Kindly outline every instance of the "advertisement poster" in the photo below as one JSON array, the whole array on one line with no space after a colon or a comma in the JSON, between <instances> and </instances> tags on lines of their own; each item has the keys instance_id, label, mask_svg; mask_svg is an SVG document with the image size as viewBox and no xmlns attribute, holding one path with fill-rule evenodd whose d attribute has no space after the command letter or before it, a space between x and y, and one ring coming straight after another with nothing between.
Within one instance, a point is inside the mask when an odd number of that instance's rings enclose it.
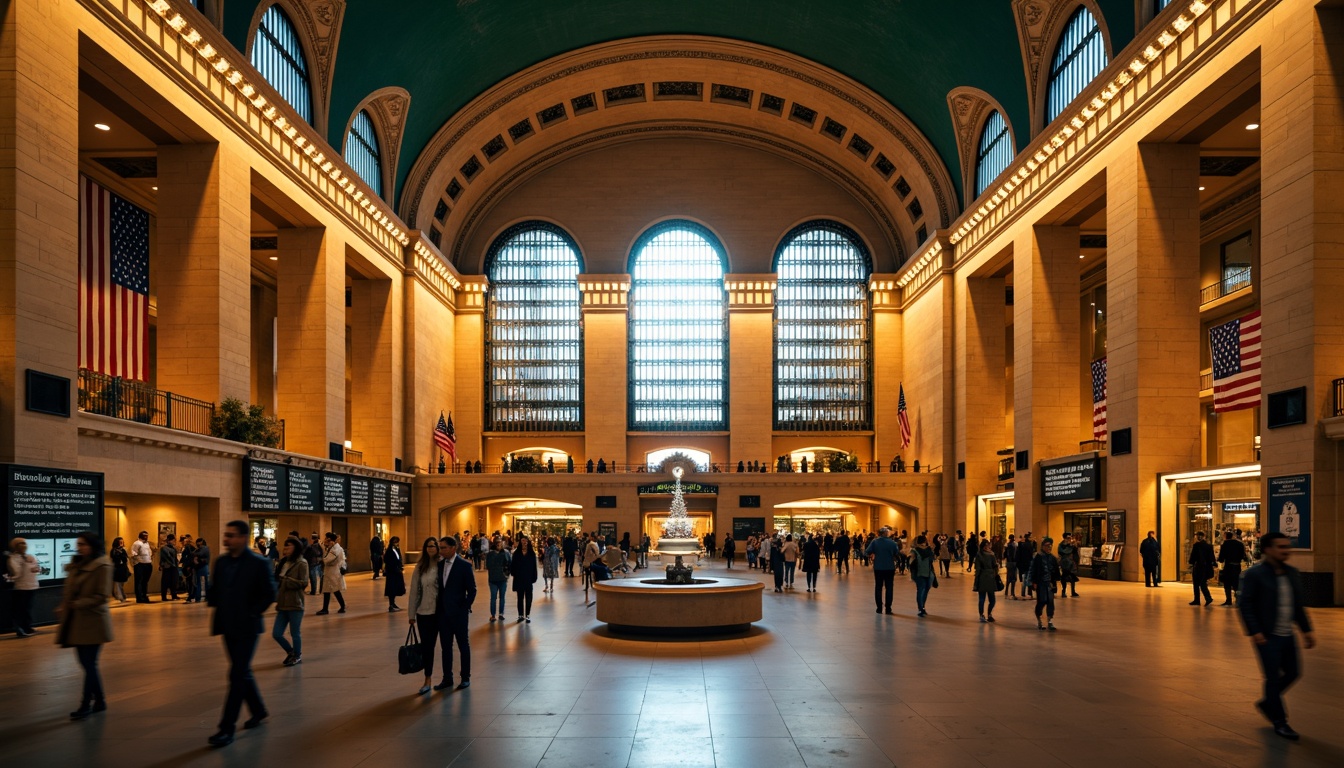
<instances>
[{"instance_id":1,"label":"advertisement poster","mask_svg":"<svg viewBox=\"0 0 1344 768\"><path fill-rule=\"evenodd\" d=\"M77 535L86 530L102 532L103 492L103 476L99 473L88 473L69 470L11 464L0 466L0 496L3 500L4 542L20 536L28 541L29 551L37 560L41 569L39 580L43 582L65 578L65 566L76 554Z\"/></svg>"},{"instance_id":2,"label":"advertisement poster","mask_svg":"<svg viewBox=\"0 0 1344 768\"><path fill-rule=\"evenodd\" d=\"M1268 477L1268 495L1269 505L1267 524L1269 530L1281 532L1290 537L1292 547L1299 549L1311 549L1311 474Z\"/></svg>"}]
</instances>

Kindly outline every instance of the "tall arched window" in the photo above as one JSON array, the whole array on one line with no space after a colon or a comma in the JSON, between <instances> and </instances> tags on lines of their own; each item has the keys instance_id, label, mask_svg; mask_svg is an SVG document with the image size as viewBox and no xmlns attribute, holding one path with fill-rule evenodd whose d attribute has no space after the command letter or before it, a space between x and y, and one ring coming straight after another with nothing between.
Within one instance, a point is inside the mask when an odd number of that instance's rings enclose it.
<instances>
[{"instance_id":1,"label":"tall arched window","mask_svg":"<svg viewBox=\"0 0 1344 768\"><path fill-rule=\"evenodd\" d=\"M981 195L989 186L1008 166L1012 161L1014 150L1007 123L1001 112L994 110L985 122L980 138L977 151L975 189L975 197Z\"/></svg>"},{"instance_id":2,"label":"tall arched window","mask_svg":"<svg viewBox=\"0 0 1344 768\"><path fill-rule=\"evenodd\" d=\"M583 355L578 280L580 261L577 245L562 229L546 222L530 221L513 226L498 237L487 254L486 270L489 280L486 343L486 429L493 431L575 431L583 429L582 384Z\"/></svg>"},{"instance_id":3,"label":"tall arched window","mask_svg":"<svg viewBox=\"0 0 1344 768\"><path fill-rule=\"evenodd\" d=\"M1046 123L1051 122L1063 112L1067 107L1107 65L1104 41L1097 19L1086 7L1080 6L1069 20L1055 50L1049 75L1046 104Z\"/></svg>"},{"instance_id":4,"label":"tall arched window","mask_svg":"<svg viewBox=\"0 0 1344 768\"><path fill-rule=\"evenodd\" d=\"M378 140L372 120L367 111L361 110L355 117L346 138L344 154L347 163L373 190L378 197L383 196L381 157Z\"/></svg>"},{"instance_id":5,"label":"tall arched window","mask_svg":"<svg viewBox=\"0 0 1344 768\"><path fill-rule=\"evenodd\" d=\"M632 283L629 301L629 429L641 430L719 431L727 428L727 376L724 272L726 259L721 243L706 228L689 221L666 221L642 234L632 251L631 266Z\"/></svg>"},{"instance_id":6,"label":"tall arched window","mask_svg":"<svg viewBox=\"0 0 1344 768\"><path fill-rule=\"evenodd\" d=\"M846 431L871 429L871 365L870 306L867 282L870 272L870 258L858 235L843 225L828 221L812 221L795 228L785 237L774 258L777 277L775 311L775 428L781 430L814 431Z\"/></svg>"},{"instance_id":7,"label":"tall arched window","mask_svg":"<svg viewBox=\"0 0 1344 768\"><path fill-rule=\"evenodd\" d=\"M254 40L251 55L251 63L306 122L312 123L312 109L311 88L308 77L308 68L298 34L289 18L277 3L269 7L263 15Z\"/></svg>"}]
</instances>

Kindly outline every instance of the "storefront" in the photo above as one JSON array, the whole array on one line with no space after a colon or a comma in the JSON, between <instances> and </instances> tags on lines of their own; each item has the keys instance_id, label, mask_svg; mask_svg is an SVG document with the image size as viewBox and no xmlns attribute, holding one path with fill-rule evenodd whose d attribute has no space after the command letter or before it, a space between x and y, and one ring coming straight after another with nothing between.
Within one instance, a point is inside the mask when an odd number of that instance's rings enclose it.
<instances>
[{"instance_id":1,"label":"storefront","mask_svg":"<svg viewBox=\"0 0 1344 768\"><path fill-rule=\"evenodd\" d=\"M977 497L977 511L976 530L985 531L991 539L996 536L1006 542L1008 535L1015 534L1014 492L1009 491Z\"/></svg>"},{"instance_id":2,"label":"storefront","mask_svg":"<svg viewBox=\"0 0 1344 768\"><path fill-rule=\"evenodd\" d=\"M1201 532L1217 551L1227 530L1239 532L1249 551L1261 531L1265 530L1263 512L1261 508L1260 465L1237 466L1164 475L1159 479L1160 510L1175 510L1172 516L1161 515L1163 542L1180 542L1178 547L1164 546L1164 570L1171 565L1179 580L1189 580L1188 556L1196 533Z\"/></svg>"},{"instance_id":3,"label":"storefront","mask_svg":"<svg viewBox=\"0 0 1344 768\"><path fill-rule=\"evenodd\" d=\"M512 518L512 526L506 526L506 530L510 528L516 533L528 536L535 543L551 537L559 539L568 534L578 536L583 530L583 516L579 514L569 514L562 512L534 513L520 514Z\"/></svg>"},{"instance_id":4,"label":"storefront","mask_svg":"<svg viewBox=\"0 0 1344 768\"><path fill-rule=\"evenodd\" d=\"M773 531L783 534L792 534L796 537L805 534L823 536L827 534L837 535L848 528L846 520L849 516L840 514L823 512L819 513L814 512L808 513L799 512L794 514L775 515L773 519Z\"/></svg>"}]
</instances>

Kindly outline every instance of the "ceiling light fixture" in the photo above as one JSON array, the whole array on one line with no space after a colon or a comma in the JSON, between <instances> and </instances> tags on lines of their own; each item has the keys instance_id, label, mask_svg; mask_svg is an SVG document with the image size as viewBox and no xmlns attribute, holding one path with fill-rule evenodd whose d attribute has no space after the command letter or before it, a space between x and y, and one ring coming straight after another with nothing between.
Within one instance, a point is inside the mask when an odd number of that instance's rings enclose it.
<instances>
[{"instance_id":1,"label":"ceiling light fixture","mask_svg":"<svg viewBox=\"0 0 1344 768\"><path fill-rule=\"evenodd\" d=\"M1080 254L1079 257L1080 259L1084 259L1085 258L1085 254Z\"/></svg>"},{"instance_id":2,"label":"ceiling light fixture","mask_svg":"<svg viewBox=\"0 0 1344 768\"><path fill-rule=\"evenodd\" d=\"M96 123L92 126L95 128L102 131L110 131L110 126L106 124L102 123Z\"/></svg>"},{"instance_id":3,"label":"ceiling light fixture","mask_svg":"<svg viewBox=\"0 0 1344 768\"><path fill-rule=\"evenodd\" d=\"M278 256L271 256L268 258L272 261L278 261Z\"/></svg>"},{"instance_id":4,"label":"ceiling light fixture","mask_svg":"<svg viewBox=\"0 0 1344 768\"><path fill-rule=\"evenodd\" d=\"M1206 187L1204 186L1199 186L1198 189L1198 191L1205 191Z\"/></svg>"},{"instance_id":5,"label":"ceiling light fixture","mask_svg":"<svg viewBox=\"0 0 1344 768\"><path fill-rule=\"evenodd\" d=\"M1246 130L1250 131L1257 130L1261 127L1259 123L1250 123L1245 126Z\"/></svg>"},{"instance_id":6,"label":"ceiling light fixture","mask_svg":"<svg viewBox=\"0 0 1344 768\"><path fill-rule=\"evenodd\" d=\"M158 186L152 186L152 190L154 191L158 191Z\"/></svg>"}]
</instances>

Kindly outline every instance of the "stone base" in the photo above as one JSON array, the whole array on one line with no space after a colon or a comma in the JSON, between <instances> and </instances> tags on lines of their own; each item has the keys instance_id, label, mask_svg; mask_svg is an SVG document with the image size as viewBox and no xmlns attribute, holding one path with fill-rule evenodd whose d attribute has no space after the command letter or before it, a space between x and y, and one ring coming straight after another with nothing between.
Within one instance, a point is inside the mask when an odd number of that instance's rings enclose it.
<instances>
[{"instance_id":1,"label":"stone base","mask_svg":"<svg viewBox=\"0 0 1344 768\"><path fill-rule=\"evenodd\" d=\"M743 631L753 623L762 619L763 583L731 578L701 578L688 585L670 585L658 580L624 579L597 583L594 587L597 593L596 612L598 620L607 623L613 631L631 633L693 635Z\"/></svg>"}]
</instances>

